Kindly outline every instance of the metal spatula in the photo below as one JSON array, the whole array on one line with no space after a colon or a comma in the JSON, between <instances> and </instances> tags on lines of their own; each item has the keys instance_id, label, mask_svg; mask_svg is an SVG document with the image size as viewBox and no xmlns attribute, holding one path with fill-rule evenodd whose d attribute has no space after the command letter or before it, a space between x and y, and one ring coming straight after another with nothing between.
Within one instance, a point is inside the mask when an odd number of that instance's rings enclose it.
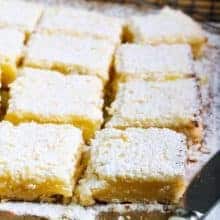
<instances>
[{"instance_id":1,"label":"metal spatula","mask_svg":"<svg viewBox=\"0 0 220 220\"><path fill-rule=\"evenodd\" d=\"M197 175L193 180L189 186L184 196L183 208L178 208L175 212L176 216L170 217L169 220L184 219L196 219L194 220L201 219L209 219L209 213L211 210L220 199L220 152L218 152L203 168ZM220 216L216 217L216 219L211 219L216 220L220 219ZM218 206L216 206L216 211L217 213Z\"/></svg>"}]
</instances>

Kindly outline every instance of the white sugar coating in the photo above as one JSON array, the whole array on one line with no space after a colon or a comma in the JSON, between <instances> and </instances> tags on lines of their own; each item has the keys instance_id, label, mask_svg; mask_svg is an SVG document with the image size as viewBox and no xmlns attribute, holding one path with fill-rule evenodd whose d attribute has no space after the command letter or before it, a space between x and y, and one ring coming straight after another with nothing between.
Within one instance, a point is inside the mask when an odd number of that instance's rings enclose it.
<instances>
[{"instance_id":1,"label":"white sugar coating","mask_svg":"<svg viewBox=\"0 0 220 220\"><path fill-rule=\"evenodd\" d=\"M10 94L9 107L7 113L20 112L29 113L49 117L63 116L63 117L72 115L77 116L87 117L95 120L102 121L103 87L101 80L95 76L89 76L72 74L66 76L55 71L44 70L29 68L24 68L20 70L19 76L10 86Z\"/></svg>"},{"instance_id":2,"label":"white sugar coating","mask_svg":"<svg viewBox=\"0 0 220 220\"><path fill-rule=\"evenodd\" d=\"M15 63L22 57L23 53L24 41L25 37L24 33L18 30L10 28L1 28L0 31L0 55L1 59L5 59Z\"/></svg>"},{"instance_id":3,"label":"white sugar coating","mask_svg":"<svg viewBox=\"0 0 220 220\"><path fill-rule=\"evenodd\" d=\"M34 29L36 24L42 13L43 9L42 5L29 2L25 1L11 0L1 0L0 3L0 12L1 10L0 17L0 26L10 26L17 27L25 31L30 32Z\"/></svg>"},{"instance_id":4,"label":"white sugar coating","mask_svg":"<svg viewBox=\"0 0 220 220\"><path fill-rule=\"evenodd\" d=\"M26 59L24 64L30 66L37 66L41 68L50 68L61 65L65 67L70 71L77 71L81 73L86 74L96 75L103 79L104 81L108 79L109 75L109 69L112 61L112 57L115 49L115 44L105 40L98 40L90 38L80 38L71 36L67 36L60 34L49 35L45 34L33 34L29 42L26 53Z\"/></svg>"},{"instance_id":5,"label":"white sugar coating","mask_svg":"<svg viewBox=\"0 0 220 220\"><path fill-rule=\"evenodd\" d=\"M158 13L145 16L135 16L131 18L129 24L129 28L133 36L135 42L150 43L156 43L165 42L169 43L182 42L192 43L204 41L205 35L202 29L198 23L197 23L191 18L180 11L171 9L166 7Z\"/></svg>"},{"instance_id":6,"label":"white sugar coating","mask_svg":"<svg viewBox=\"0 0 220 220\"><path fill-rule=\"evenodd\" d=\"M0 175L1 179L8 176L12 183L17 184L30 180L32 180L33 184L39 184L51 179L57 179L61 181L64 188L70 192L72 192L73 184L73 176L77 171L77 158L83 143L81 131L73 126L67 125L53 125L51 124L43 125L32 123L25 123L18 126L14 126L10 123L4 121L0 123ZM5 183L0 180L2 189Z\"/></svg>"},{"instance_id":7,"label":"white sugar coating","mask_svg":"<svg viewBox=\"0 0 220 220\"><path fill-rule=\"evenodd\" d=\"M122 19L102 15L101 13L91 12L84 10L79 9L67 8L62 7L62 8L55 7L53 8L48 8L45 12L39 24L38 30L47 32L51 33L55 33L59 32L62 33L79 36L89 36L94 37L98 39L104 39L119 43L121 42L121 40L124 23Z\"/></svg>"},{"instance_id":8,"label":"white sugar coating","mask_svg":"<svg viewBox=\"0 0 220 220\"><path fill-rule=\"evenodd\" d=\"M162 79L171 75L178 75L182 77L193 74L193 61L192 57L191 48L186 44L163 45L155 46L147 45L129 44L125 44L120 46L117 50L115 57L115 64L116 74L120 75L125 78L131 76L131 77L146 78L146 79L151 78Z\"/></svg>"},{"instance_id":9,"label":"white sugar coating","mask_svg":"<svg viewBox=\"0 0 220 220\"><path fill-rule=\"evenodd\" d=\"M144 80L136 80L120 84L119 90L114 101L110 107L109 112L112 117L106 126L109 127L119 127L121 128L129 126L136 126L147 127L151 126L172 127L181 127L187 126L193 121L199 121L200 117L200 102L196 79L183 79L181 80L158 82L148 82Z\"/></svg>"},{"instance_id":10,"label":"white sugar coating","mask_svg":"<svg viewBox=\"0 0 220 220\"><path fill-rule=\"evenodd\" d=\"M186 148L185 136L168 129L148 128L150 129L132 128L127 128L126 130L108 129L104 129L101 131L97 132L96 137L93 141L91 147L90 161L89 163L88 170L90 170L100 177L113 178L122 177L146 179L168 179L177 176L185 177Z\"/></svg>"}]
</instances>

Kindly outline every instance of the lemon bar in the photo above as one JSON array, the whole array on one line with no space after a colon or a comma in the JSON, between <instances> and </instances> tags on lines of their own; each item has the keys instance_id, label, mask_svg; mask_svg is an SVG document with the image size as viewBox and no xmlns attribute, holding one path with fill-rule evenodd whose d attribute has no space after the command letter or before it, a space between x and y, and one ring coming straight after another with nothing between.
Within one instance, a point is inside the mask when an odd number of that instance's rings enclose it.
<instances>
[{"instance_id":1,"label":"lemon bar","mask_svg":"<svg viewBox=\"0 0 220 220\"><path fill-rule=\"evenodd\" d=\"M86 11L86 10L66 8L53 7L55 8L48 8L45 12L39 24L38 32L39 31L50 33L62 33L70 35L82 37L89 36L93 37L97 39L104 39L109 40L116 43L121 43L122 38L124 23L122 19L103 15L99 13Z\"/></svg>"},{"instance_id":2,"label":"lemon bar","mask_svg":"<svg viewBox=\"0 0 220 220\"><path fill-rule=\"evenodd\" d=\"M1 0L0 3L0 12L1 10L0 17L0 27L15 27L23 31L27 34L27 38L34 29L43 11L43 9L42 5L29 2L25 1L11 0Z\"/></svg>"},{"instance_id":3,"label":"lemon bar","mask_svg":"<svg viewBox=\"0 0 220 220\"><path fill-rule=\"evenodd\" d=\"M147 129L137 128L129 128L122 130L107 128L97 133L95 138L92 143L90 150L88 161L88 165L83 178L79 181L79 185L76 189L75 197L79 200L82 205L93 205L95 201L110 202L150 202L154 201L163 202L177 202L184 192L185 186L185 174L186 152L187 148L184 135L168 129L151 128Z\"/></svg>"},{"instance_id":4,"label":"lemon bar","mask_svg":"<svg viewBox=\"0 0 220 220\"><path fill-rule=\"evenodd\" d=\"M10 86L10 91L9 95L8 108L5 119L17 124L21 122L35 121L41 123L56 123L60 124L67 123L72 124L82 129L86 140L93 136L94 132L99 129L103 121L102 111L103 101L103 85L101 80L95 76L78 75L74 74L65 76L55 71L43 70L29 68L25 68L20 71L20 75Z\"/></svg>"},{"instance_id":5,"label":"lemon bar","mask_svg":"<svg viewBox=\"0 0 220 220\"><path fill-rule=\"evenodd\" d=\"M146 128L151 127L166 127L185 133L189 140L193 140L194 142L201 141L203 134L201 112L201 99L198 87L197 81L192 78L188 79L183 79L174 81L152 82L148 82L144 80L136 80L120 84L116 97L108 110L109 114L112 116L105 126L110 127L123 129L127 127L142 127Z\"/></svg>"},{"instance_id":6,"label":"lemon bar","mask_svg":"<svg viewBox=\"0 0 220 220\"><path fill-rule=\"evenodd\" d=\"M24 200L31 201L35 200L48 201L52 201L60 196L64 199L67 199L71 197L78 177L78 172L82 153L83 145L82 135L80 130L70 125L54 125L50 124L42 125L34 123L24 123L17 126L12 125L10 122L0 122L0 199Z\"/></svg>"},{"instance_id":7,"label":"lemon bar","mask_svg":"<svg viewBox=\"0 0 220 220\"><path fill-rule=\"evenodd\" d=\"M154 80L158 81L165 80L171 80L181 78L185 78L190 77L194 74L193 69L193 62L192 55L190 47L186 44L163 45L153 46L149 45L127 44L123 44L117 49L115 57L115 63L114 63L117 81L128 81L129 79L138 78L149 80Z\"/></svg>"},{"instance_id":8,"label":"lemon bar","mask_svg":"<svg viewBox=\"0 0 220 220\"><path fill-rule=\"evenodd\" d=\"M5 86L11 82L16 78L17 66L21 60L23 56L24 42L25 38L25 34L22 32L18 30L9 28L1 28L0 31L0 65L2 73L2 84Z\"/></svg>"},{"instance_id":9,"label":"lemon bar","mask_svg":"<svg viewBox=\"0 0 220 220\"><path fill-rule=\"evenodd\" d=\"M64 73L69 73L75 71L82 74L95 75L99 76L104 82L108 80L109 74L109 70L112 62L113 54L115 50L115 44L105 40L98 40L90 38L80 38L71 36L67 36L60 34L53 35L43 34L36 34L31 37L28 45L24 65L28 66L35 67L50 69L54 69Z\"/></svg>"},{"instance_id":10,"label":"lemon bar","mask_svg":"<svg viewBox=\"0 0 220 220\"><path fill-rule=\"evenodd\" d=\"M132 42L142 43L146 43L155 45L163 43L169 44L178 43L188 43L192 48L193 53L196 58L202 56L203 48L206 43L207 39L204 32L198 23L185 14L178 10L174 10L167 7L163 8L158 14L154 14L146 16L135 16L130 19L128 26L128 33L129 37Z\"/></svg>"}]
</instances>

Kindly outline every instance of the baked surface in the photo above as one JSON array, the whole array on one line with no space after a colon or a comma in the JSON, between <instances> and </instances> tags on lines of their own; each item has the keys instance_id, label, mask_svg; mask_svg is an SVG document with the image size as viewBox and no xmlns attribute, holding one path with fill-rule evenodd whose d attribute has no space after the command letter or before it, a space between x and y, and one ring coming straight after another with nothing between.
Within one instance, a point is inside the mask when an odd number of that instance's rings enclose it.
<instances>
[{"instance_id":1,"label":"baked surface","mask_svg":"<svg viewBox=\"0 0 220 220\"><path fill-rule=\"evenodd\" d=\"M180 78L184 78L192 76L194 74L193 69L193 62L192 55L190 47L186 44L182 44L166 45L164 44L156 46L147 45L131 44L123 44L117 49L115 57L115 61L114 65L115 67L116 77L118 81L126 81L130 79L139 78L150 80L172 80Z\"/></svg>"},{"instance_id":2,"label":"baked surface","mask_svg":"<svg viewBox=\"0 0 220 220\"><path fill-rule=\"evenodd\" d=\"M80 38L71 36L67 36L60 34L55 34L51 35L47 34L33 34L28 44L24 64L26 66L37 67L45 69L54 69L64 73L71 73L73 70L81 74L96 75L102 79L105 83L109 77L109 72L112 61L113 55L115 48L115 44L105 40L98 40L90 38Z\"/></svg>"},{"instance_id":3,"label":"baked surface","mask_svg":"<svg viewBox=\"0 0 220 220\"><path fill-rule=\"evenodd\" d=\"M144 80L136 80L120 84L116 97L108 111L111 117L109 121L107 122L106 127L110 127L123 129L129 127L142 127L146 128L151 127L167 127L184 133L191 139L195 141L201 141L203 134L202 129L201 106L197 83L195 79L182 79L182 80L158 82L148 82Z\"/></svg>"},{"instance_id":4,"label":"baked surface","mask_svg":"<svg viewBox=\"0 0 220 220\"><path fill-rule=\"evenodd\" d=\"M20 61L23 56L24 46L25 35L23 32L16 29L10 28L5 27L0 29L0 65L2 73L2 82L4 86L8 85L11 82L16 78L17 69L17 65Z\"/></svg>"},{"instance_id":5,"label":"baked surface","mask_svg":"<svg viewBox=\"0 0 220 220\"><path fill-rule=\"evenodd\" d=\"M163 43L171 44L176 43L187 43L191 45L193 53L196 58L201 56L203 52L203 48L207 40L205 36L204 32L198 23L197 23L191 18L185 14L178 10L174 10L170 8L166 7L160 11L156 14L152 14L147 16L135 16L131 18L128 27L128 31L132 42L141 43L146 43L155 45Z\"/></svg>"},{"instance_id":6,"label":"baked surface","mask_svg":"<svg viewBox=\"0 0 220 220\"><path fill-rule=\"evenodd\" d=\"M97 39L104 39L109 40L116 43L120 43L122 39L122 35L124 24L123 20L118 18L114 18L109 16L105 16L101 13L91 12L81 9L63 8L53 7L55 8L50 8L46 10L39 24L38 29L40 31L50 33L63 33L71 35L76 36L82 37L89 36L93 37Z\"/></svg>"},{"instance_id":7,"label":"baked surface","mask_svg":"<svg viewBox=\"0 0 220 220\"><path fill-rule=\"evenodd\" d=\"M66 76L55 71L44 70L29 68L24 68L20 70L19 76L10 86L10 93L9 104L5 119L17 124L21 122L36 121L36 122L45 123L72 124L82 129L84 136L87 140L92 137L96 130L99 129L103 120L102 112L103 100L103 86L101 80L95 76L91 76L71 74Z\"/></svg>"},{"instance_id":8,"label":"baked surface","mask_svg":"<svg viewBox=\"0 0 220 220\"><path fill-rule=\"evenodd\" d=\"M177 201L184 191L185 185L185 174L186 152L187 148L184 135L180 134L168 129L164 129L152 128L148 129L134 128L128 128L124 130L110 129L104 129L97 133L91 145L87 169L84 177L80 180L79 185L76 190L76 196L82 205L91 205L96 201L113 202L147 202L151 201L168 202L173 202Z\"/></svg>"},{"instance_id":9,"label":"baked surface","mask_svg":"<svg viewBox=\"0 0 220 220\"><path fill-rule=\"evenodd\" d=\"M27 200L27 201L38 200L48 201L56 199L56 196L61 196L64 198L70 198L72 195L78 175L79 163L80 162L83 144L82 135L80 130L70 125L53 125L51 124L43 125L32 123L25 123L18 126L14 126L10 123L4 121L0 123L0 199Z\"/></svg>"}]
</instances>

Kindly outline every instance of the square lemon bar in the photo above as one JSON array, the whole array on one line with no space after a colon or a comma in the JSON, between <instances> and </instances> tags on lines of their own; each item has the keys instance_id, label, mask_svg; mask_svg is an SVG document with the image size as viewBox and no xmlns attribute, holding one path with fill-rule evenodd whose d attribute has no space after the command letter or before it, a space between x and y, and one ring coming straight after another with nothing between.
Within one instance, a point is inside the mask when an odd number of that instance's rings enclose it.
<instances>
[{"instance_id":1,"label":"square lemon bar","mask_svg":"<svg viewBox=\"0 0 220 220\"><path fill-rule=\"evenodd\" d=\"M172 80L174 79L191 77L194 73L193 68L193 62L192 55L190 47L186 44L180 44L166 45L164 44L156 46L147 45L129 44L122 44L117 50L115 56L115 60L114 65L116 76L116 83L120 81L127 81L131 79L137 78L141 78L147 80L159 81L164 80Z\"/></svg>"},{"instance_id":2,"label":"square lemon bar","mask_svg":"<svg viewBox=\"0 0 220 220\"><path fill-rule=\"evenodd\" d=\"M70 125L54 125L50 124L42 125L34 123L24 123L17 126L12 125L10 122L0 122L0 199L24 200L31 201L36 200L47 201L56 200L56 198L70 199L76 183L79 173L78 173L81 160L83 145L82 135L80 130Z\"/></svg>"},{"instance_id":3,"label":"square lemon bar","mask_svg":"<svg viewBox=\"0 0 220 220\"><path fill-rule=\"evenodd\" d=\"M82 129L86 140L93 136L94 132L99 129L103 121L102 109L103 103L103 85L101 80L95 76L91 76L71 74L66 76L55 71L43 70L28 68L20 69L19 77L10 85L10 91L9 95L8 108L5 119L17 124L21 122L35 121L41 123L56 123L61 124L65 123L72 124Z\"/></svg>"},{"instance_id":4,"label":"square lemon bar","mask_svg":"<svg viewBox=\"0 0 220 220\"><path fill-rule=\"evenodd\" d=\"M15 0L1 0L0 3L0 12L1 10L0 17L0 27L15 27L25 32L27 37L30 35L30 34L34 29L43 11L43 9L42 5L29 2L25 1Z\"/></svg>"},{"instance_id":5,"label":"square lemon bar","mask_svg":"<svg viewBox=\"0 0 220 220\"><path fill-rule=\"evenodd\" d=\"M21 60L23 56L24 46L25 34L21 31L15 29L9 28L0 28L0 66L2 73L2 83L5 87L6 86L16 78L17 68L17 66Z\"/></svg>"},{"instance_id":6,"label":"square lemon bar","mask_svg":"<svg viewBox=\"0 0 220 220\"><path fill-rule=\"evenodd\" d=\"M121 43L124 25L123 19L106 16L102 15L101 13L91 12L85 10L79 9L64 8L56 7L52 7L54 8L49 8L45 11L43 16L40 22L38 27L38 31L50 33L62 33L82 37L89 36L93 37L97 39L104 39L109 40L116 43Z\"/></svg>"},{"instance_id":7,"label":"square lemon bar","mask_svg":"<svg viewBox=\"0 0 220 220\"><path fill-rule=\"evenodd\" d=\"M147 129L137 128L129 128L122 130L107 128L98 132L91 145L88 160L88 165L83 178L80 180L75 192L75 197L83 205L93 205L95 201L110 202L151 202L155 201L164 203L177 202L184 192L185 186L185 174L186 152L187 147L184 135L168 129L151 128Z\"/></svg>"},{"instance_id":8,"label":"square lemon bar","mask_svg":"<svg viewBox=\"0 0 220 220\"><path fill-rule=\"evenodd\" d=\"M138 43L144 43L151 44L155 45L163 43L169 44L178 43L188 43L192 48L193 53L196 58L202 56L203 48L207 40L204 32L199 24L195 22L195 21L185 14L178 10L174 10L166 7L159 12L159 13L146 16L135 16L130 19L128 26L128 38L130 38L130 41Z\"/></svg>"},{"instance_id":9,"label":"square lemon bar","mask_svg":"<svg viewBox=\"0 0 220 220\"><path fill-rule=\"evenodd\" d=\"M109 121L107 122L106 127L110 127L123 129L129 127L141 127L145 128L152 127L167 127L184 133L194 142L200 142L203 136L203 125L201 115L201 99L197 82L194 78L190 79L185 79L173 81L153 82L148 82L144 80L136 80L120 84L118 92L115 99L108 110L111 117Z\"/></svg>"},{"instance_id":10,"label":"square lemon bar","mask_svg":"<svg viewBox=\"0 0 220 220\"><path fill-rule=\"evenodd\" d=\"M77 71L78 73L83 74L96 75L100 77L104 82L108 80L110 67L112 62L113 54L115 50L115 44L105 40L98 40L90 38L81 38L59 34L50 35L46 34L34 34L31 38L28 44L26 52L26 57L24 63L25 66L44 68L57 70L64 73L69 73L73 71Z\"/></svg>"}]
</instances>

